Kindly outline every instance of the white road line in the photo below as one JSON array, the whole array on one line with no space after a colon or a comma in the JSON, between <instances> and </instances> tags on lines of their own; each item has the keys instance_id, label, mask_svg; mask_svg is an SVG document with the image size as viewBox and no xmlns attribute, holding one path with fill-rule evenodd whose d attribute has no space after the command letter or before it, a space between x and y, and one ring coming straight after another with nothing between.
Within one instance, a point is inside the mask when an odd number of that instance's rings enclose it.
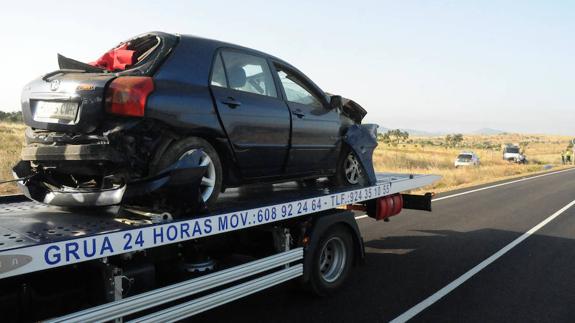
<instances>
[{"instance_id":1,"label":"white road line","mask_svg":"<svg viewBox=\"0 0 575 323\"><path fill-rule=\"evenodd\" d=\"M553 172L543 174L511 181L493 185L472 190L454 194L442 197L436 198L432 200L433 202L451 198L460 196L477 192L493 188L499 187L516 183L530 180L538 178L561 173L575 170L575 168L569 168L569 169Z\"/></svg>"},{"instance_id":2,"label":"white road line","mask_svg":"<svg viewBox=\"0 0 575 323\"><path fill-rule=\"evenodd\" d=\"M528 231L501 249L497 252L480 263L444 287L393 320L390 322L393 323L405 322L412 318L442 298L476 274L499 258L550 222L563 213L575 204L575 200L574 200L557 211Z\"/></svg>"}]
</instances>

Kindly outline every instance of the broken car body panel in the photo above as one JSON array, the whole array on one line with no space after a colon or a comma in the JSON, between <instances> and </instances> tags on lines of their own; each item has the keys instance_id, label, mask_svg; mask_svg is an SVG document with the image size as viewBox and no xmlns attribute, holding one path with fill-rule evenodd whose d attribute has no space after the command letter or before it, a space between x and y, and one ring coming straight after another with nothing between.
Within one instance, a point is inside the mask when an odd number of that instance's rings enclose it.
<instances>
[{"instance_id":1,"label":"broken car body panel","mask_svg":"<svg viewBox=\"0 0 575 323\"><path fill-rule=\"evenodd\" d=\"M199 165L200 150L184 157L152 177L119 185L114 188L107 189L87 188L73 190L69 188L56 187L51 185L47 185L47 180L43 174L31 172L30 161L21 161L13 168L14 176L18 178L26 178L18 183L20 190L29 198L45 204L67 207L94 206L109 206L121 204L131 204L135 202L141 205L142 200L151 197L155 194L163 194L170 197L174 206L183 207L187 209L194 208L198 211L204 207L199 194L196 200L190 197L180 199L175 197L181 197L182 193L199 192L199 185L207 167Z\"/></svg>"},{"instance_id":2,"label":"broken car body panel","mask_svg":"<svg viewBox=\"0 0 575 323\"><path fill-rule=\"evenodd\" d=\"M367 180L369 185L375 185L376 181L375 171L373 165L373 152L377 145L377 130L378 126L374 124L364 124L362 125L353 125L349 127L344 140L349 145L359 158L362 167L366 174Z\"/></svg>"}]
</instances>

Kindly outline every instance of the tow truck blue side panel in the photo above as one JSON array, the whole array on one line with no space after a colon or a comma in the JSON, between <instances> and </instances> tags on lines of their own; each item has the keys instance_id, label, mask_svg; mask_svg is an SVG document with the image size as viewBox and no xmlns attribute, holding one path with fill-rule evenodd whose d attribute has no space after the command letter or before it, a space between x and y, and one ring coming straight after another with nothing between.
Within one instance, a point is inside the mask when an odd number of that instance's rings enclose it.
<instances>
[{"instance_id":1,"label":"tow truck blue side panel","mask_svg":"<svg viewBox=\"0 0 575 323\"><path fill-rule=\"evenodd\" d=\"M175 243L295 218L420 187L431 184L440 177L431 175L378 174L376 185L365 187L351 187L343 189L336 189L320 183L314 188L303 188L294 183L287 183L232 190L223 195L218 207L209 214L165 223L152 223L149 218L122 215L118 207L109 208L67 210L43 205L31 201L22 202L0 203L0 279L23 274Z\"/></svg>"}]
</instances>

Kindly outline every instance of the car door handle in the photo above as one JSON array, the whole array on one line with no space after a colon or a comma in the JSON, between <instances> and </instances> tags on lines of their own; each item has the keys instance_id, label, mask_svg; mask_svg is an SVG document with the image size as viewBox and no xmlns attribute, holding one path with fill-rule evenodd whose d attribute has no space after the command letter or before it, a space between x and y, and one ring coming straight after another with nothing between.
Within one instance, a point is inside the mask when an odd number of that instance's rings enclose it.
<instances>
[{"instance_id":1,"label":"car door handle","mask_svg":"<svg viewBox=\"0 0 575 323\"><path fill-rule=\"evenodd\" d=\"M295 110L291 113L299 118L303 118L305 114L304 114L302 110L298 109Z\"/></svg>"},{"instance_id":2,"label":"car door handle","mask_svg":"<svg viewBox=\"0 0 575 323\"><path fill-rule=\"evenodd\" d=\"M237 101L232 97L228 97L228 98L222 100L221 102L229 107L233 109L241 105L241 102Z\"/></svg>"}]
</instances>

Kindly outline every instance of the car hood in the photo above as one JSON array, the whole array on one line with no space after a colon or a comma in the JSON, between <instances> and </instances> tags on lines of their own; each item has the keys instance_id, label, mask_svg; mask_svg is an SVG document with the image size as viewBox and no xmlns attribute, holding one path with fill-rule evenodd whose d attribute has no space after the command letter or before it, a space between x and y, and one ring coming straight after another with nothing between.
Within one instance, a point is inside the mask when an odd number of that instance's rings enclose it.
<instances>
[{"instance_id":1,"label":"car hood","mask_svg":"<svg viewBox=\"0 0 575 323\"><path fill-rule=\"evenodd\" d=\"M365 116L367 113L367 111L359 105L359 104L352 100L344 97L342 97L342 101L343 105L342 114L348 117L357 123L360 124L362 120ZM333 94L326 93L329 97L333 96ZM329 103L329 98L328 101Z\"/></svg>"}]
</instances>

